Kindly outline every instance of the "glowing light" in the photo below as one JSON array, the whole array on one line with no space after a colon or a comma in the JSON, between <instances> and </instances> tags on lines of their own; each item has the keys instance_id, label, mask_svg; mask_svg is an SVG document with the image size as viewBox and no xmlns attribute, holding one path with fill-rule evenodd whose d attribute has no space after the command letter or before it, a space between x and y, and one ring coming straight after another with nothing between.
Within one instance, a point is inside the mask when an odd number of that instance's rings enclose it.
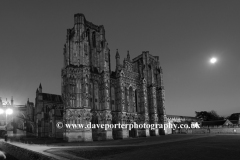
<instances>
[{"instance_id":1,"label":"glowing light","mask_svg":"<svg viewBox=\"0 0 240 160\"><path fill-rule=\"evenodd\" d=\"M217 58L213 57L210 59L210 63L215 64L217 62Z\"/></svg>"},{"instance_id":2,"label":"glowing light","mask_svg":"<svg viewBox=\"0 0 240 160\"><path fill-rule=\"evenodd\" d=\"M13 113L13 110L11 109L7 109L6 112L6 114L10 114L9 115Z\"/></svg>"},{"instance_id":3,"label":"glowing light","mask_svg":"<svg viewBox=\"0 0 240 160\"><path fill-rule=\"evenodd\" d=\"M0 109L0 114L3 114L4 112L4 110L2 109Z\"/></svg>"}]
</instances>

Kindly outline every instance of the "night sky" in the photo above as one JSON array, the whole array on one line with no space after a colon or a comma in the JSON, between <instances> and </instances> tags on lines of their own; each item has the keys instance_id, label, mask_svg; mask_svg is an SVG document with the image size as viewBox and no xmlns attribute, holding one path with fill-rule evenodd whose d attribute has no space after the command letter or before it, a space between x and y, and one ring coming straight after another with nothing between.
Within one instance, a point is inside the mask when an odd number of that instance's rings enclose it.
<instances>
[{"instance_id":1,"label":"night sky","mask_svg":"<svg viewBox=\"0 0 240 160\"><path fill-rule=\"evenodd\" d=\"M25 104L28 98L35 103L36 90L41 82L44 93L61 94L61 69L63 65L63 47L66 40L66 30L73 27L73 18L75 13L83 13L87 20L97 25L104 25L107 39L111 53L112 70L115 70L115 59L116 49L118 49L122 60L126 57L128 49L132 59L145 51L149 51L152 55L160 57L160 61L163 71L166 94L166 114L176 115L195 116L195 111L208 111L215 110L219 115L226 116L240 111L240 62L240 0L202 0L174 1L170 0L142 1L115 0L83 1L79 0L63 1L58 0L32 1L17 1L6 0L0 2L0 98L9 100L13 95L16 104ZM214 56L219 60L216 64L210 64L209 59Z\"/></svg>"}]
</instances>

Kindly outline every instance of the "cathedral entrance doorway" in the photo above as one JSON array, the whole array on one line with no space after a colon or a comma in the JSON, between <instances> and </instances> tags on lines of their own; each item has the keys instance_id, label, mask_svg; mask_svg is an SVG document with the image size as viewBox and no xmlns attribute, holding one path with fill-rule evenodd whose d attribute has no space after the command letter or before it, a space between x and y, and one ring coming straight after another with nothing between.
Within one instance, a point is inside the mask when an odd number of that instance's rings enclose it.
<instances>
[{"instance_id":1,"label":"cathedral entrance doorway","mask_svg":"<svg viewBox=\"0 0 240 160\"><path fill-rule=\"evenodd\" d=\"M137 129L135 128L131 128L131 130L129 130L129 137L134 138L138 137L137 136Z\"/></svg>"}]
</instances>

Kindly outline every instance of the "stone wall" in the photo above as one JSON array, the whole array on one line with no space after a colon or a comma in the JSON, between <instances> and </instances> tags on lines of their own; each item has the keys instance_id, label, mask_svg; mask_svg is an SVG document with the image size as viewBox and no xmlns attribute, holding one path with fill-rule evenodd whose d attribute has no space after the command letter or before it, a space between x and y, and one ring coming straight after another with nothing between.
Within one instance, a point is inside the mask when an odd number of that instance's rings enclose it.
<instances>
[{"instance_id":1,"label":"stone wall","mask_svg":"<svg viewBox=\"0 0 240 160\"><path fill-rule=\"evenodd\" d=\"M235 128L231 127L233 128L207 128L191 129L182 129L177 131L173 131L173 135L174 133L177 134L175 133L190 134L204 134L208 133L217 134L240 134L240 128Z\"/></svg>"},{"instance_id":2,"label":"stone wall","mask_svg":"<svg viewBox=\"0 0 240 160\"><path fill-rule=\"evenodd\" d=\"M7 143L3 141L0 141L0 147L3 151L20 160L56 160L56 159L42 154L37 152L36 152L23 148L10 144L12 143Z\"/></svg>"},{"instance_id":3,"label":"stone wall","mask_svg":"<svg viewBox=\"0 0 240 160\"><path fill-rule=\"evenodd\" d=\"M240 128L210 128L210 133L215 133L215 134L219 133L234 134L240 134Z\"/></svg>"}]
</instances>

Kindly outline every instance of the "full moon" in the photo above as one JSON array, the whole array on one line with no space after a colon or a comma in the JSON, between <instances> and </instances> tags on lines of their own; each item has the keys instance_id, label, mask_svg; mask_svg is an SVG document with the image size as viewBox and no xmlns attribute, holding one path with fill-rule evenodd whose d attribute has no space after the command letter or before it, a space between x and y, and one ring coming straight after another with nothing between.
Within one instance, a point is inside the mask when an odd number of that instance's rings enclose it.
<instances>
[{"instance_id":1,"label":"full moon","mask_svg":"<svg viewBox=\"0 0 240 160\"><path fill-rule=\"evenodd\" d=\"M214 57L213 56L210 60L211 65L212 64L215 64L217 61L218 60Z\"/></svg>"}]
</instances>

